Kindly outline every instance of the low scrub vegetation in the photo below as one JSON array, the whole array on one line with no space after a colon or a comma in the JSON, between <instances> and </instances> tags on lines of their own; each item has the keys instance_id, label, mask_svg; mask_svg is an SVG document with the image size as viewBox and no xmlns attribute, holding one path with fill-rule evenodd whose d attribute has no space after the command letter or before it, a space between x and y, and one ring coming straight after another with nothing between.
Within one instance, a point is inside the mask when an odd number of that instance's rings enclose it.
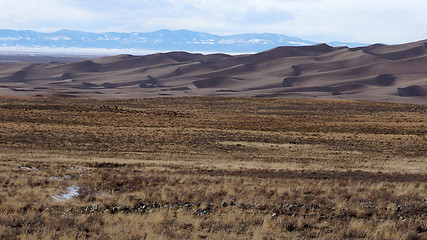
<instances>
[{"instance_id":1,"label":"low scrub vegetation","mask_svg":"<svg viewBox=\"0 0 427 240\"><path fill-rule=\"evenodd\" d=\"M250 98L165 98L126 100L101 100L66 98L52 96L35 98L0 98L0 239L297 239L427 239L427 232L427 106L405 104Z\"/></svg>"}]
</instances>

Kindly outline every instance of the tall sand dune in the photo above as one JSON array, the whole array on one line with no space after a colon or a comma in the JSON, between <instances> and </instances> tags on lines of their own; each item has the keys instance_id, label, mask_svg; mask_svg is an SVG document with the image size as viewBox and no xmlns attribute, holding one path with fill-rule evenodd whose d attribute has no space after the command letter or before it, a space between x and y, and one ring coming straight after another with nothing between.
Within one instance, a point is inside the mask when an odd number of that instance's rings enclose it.
<instances>
[{"instance_id":1,"label":"tall sand dune","mask_svg":"<svg viewBox=\"0 0 427 240\"><path fill-rule=\"evenodd\" d=\"M230 96L269 96L274 97L329 98L420 103L427 104L427 40L399 45L391 45L375 44L370 46L354 48L340 47L332 47L326 44L298 47L280 47L254 54L233 55L221 54L210 54L206 55L183 52L160 53L143 56L121 55L89 59L65 63L56 62L36 63L26 63L6 62L0 63L0 95L31 95L55 93L86 97L121 98L155 97L160 96L196 96L207 95Z\"/></svg>"}]
</instances>

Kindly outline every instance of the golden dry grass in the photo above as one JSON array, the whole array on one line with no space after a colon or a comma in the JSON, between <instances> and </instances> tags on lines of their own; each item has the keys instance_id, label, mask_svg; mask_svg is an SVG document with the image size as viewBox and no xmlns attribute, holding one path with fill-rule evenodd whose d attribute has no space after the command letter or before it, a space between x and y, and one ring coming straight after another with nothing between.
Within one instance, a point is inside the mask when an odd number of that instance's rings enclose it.
<instances>
[{"instance_id":1,"label":"golden dry grass","mask_svg":"<svg viewBox=\"0 0 427 240\"><path fill-rule=\"evenodd\" d=\"M49 97L51 98L0 98L0 231L2 239L202 239L341 239L345 238L392 239L425 239L427 235L427 105L381 103L249 98L167 98L124 100L99 100ZM67 200L65 194L71 191L74 195Z\"/></svg>"}]
</instances>

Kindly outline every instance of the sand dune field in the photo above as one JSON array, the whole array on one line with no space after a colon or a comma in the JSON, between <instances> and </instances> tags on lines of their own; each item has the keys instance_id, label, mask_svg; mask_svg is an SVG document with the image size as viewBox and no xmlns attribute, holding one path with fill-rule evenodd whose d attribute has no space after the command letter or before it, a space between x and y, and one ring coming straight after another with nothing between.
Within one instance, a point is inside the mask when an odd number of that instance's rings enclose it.
<instances>
[{"instance_id":1,"label":"sand dune field","mask_svg":"<svg viewBox=\"0 0 427 240\"><path fill-rule=\"evenodd\" d=\"M280 47L259 53L242 55L212 54L206 55L181 52L170 52L142 56L122 55L88 59L82 59L64 63L56 61L39 63L7 62L0 63L0 95L11 96L57 94L101 98L128 98L170 96L250 96L366 100L427 104L427 40L407 44L390 46L378 44L360 48L332 47L325 44L300 47Z\"/></svg>"}]
</instances>

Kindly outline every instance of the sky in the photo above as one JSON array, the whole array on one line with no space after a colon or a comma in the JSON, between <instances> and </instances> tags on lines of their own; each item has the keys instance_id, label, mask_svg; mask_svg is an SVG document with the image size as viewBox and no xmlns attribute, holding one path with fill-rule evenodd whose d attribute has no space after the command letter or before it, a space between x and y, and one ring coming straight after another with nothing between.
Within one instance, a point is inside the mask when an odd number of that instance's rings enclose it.
<instances>
[{"instance_id":1,"label":"sky","mask_svg":"<svg viewBox=\"0 0 427 240\"><path fill-rule=\"evenodd\" d=\"M319 42L341 41L365 43L375 43L379 42L390 44L409 42L427 39L427 0L422 0L0 0L0 29L29 30L44 32L50 32L65 29L94 32L148 32L163 29L177 30L184 29L222 35L228 35L240 33L278 33Z\"/></svg>"}]
</instances>

